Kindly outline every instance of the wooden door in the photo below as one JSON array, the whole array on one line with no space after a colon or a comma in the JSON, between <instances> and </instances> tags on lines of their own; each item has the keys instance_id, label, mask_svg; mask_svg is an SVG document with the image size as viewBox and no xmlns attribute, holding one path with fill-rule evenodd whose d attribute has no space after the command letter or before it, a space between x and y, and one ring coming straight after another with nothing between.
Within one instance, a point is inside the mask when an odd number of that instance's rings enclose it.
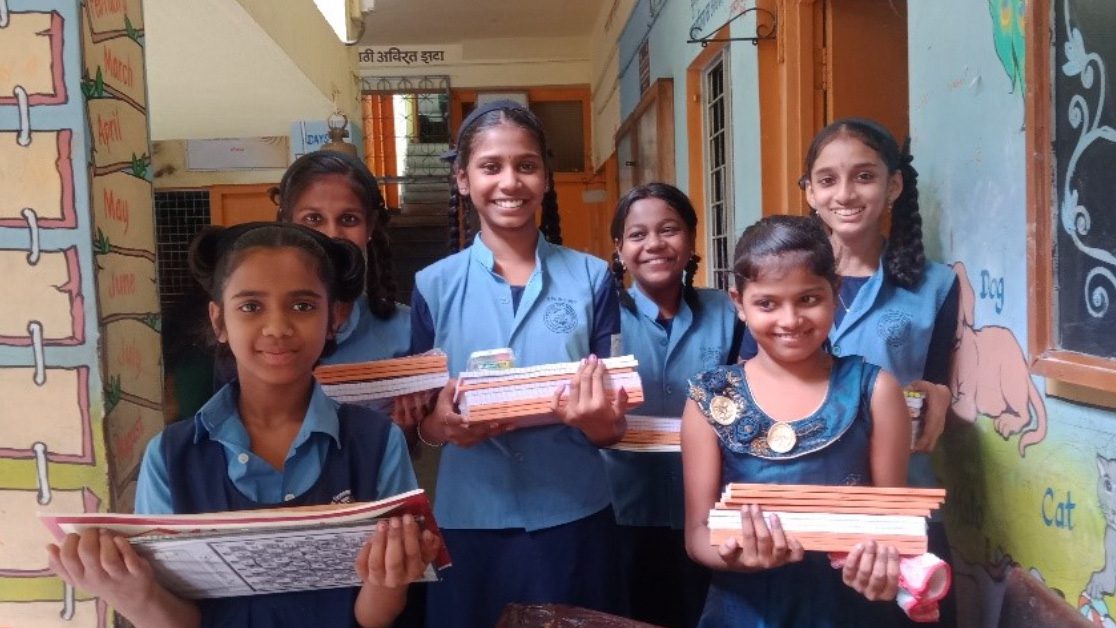
<instances>
[{"instance_id":1,"label":"wooden door","mask_svg":"<svg viewBox=\"0 0 1116 628\"><path fill-rule=\"evenodd\" d=\"M822 73L825 91L825 123L850 116L871 118L881 122L901 143L909 132L907 29L906 0L827 0L824 13L825 35Z\"/></svg>"},{"instance_id":2,"label":"wooden door","mask_svg":"<svg viewBox=\"0 0 1116 628\"><path fill-rule=\"evenodd\" d=\"M279 184L243 184L241 185L215 185L210 187L210 204L211 224L228 226L253 221L275 221L277 217L277 205L270 200L269 191Z\"/></svg>"}]
</instances>

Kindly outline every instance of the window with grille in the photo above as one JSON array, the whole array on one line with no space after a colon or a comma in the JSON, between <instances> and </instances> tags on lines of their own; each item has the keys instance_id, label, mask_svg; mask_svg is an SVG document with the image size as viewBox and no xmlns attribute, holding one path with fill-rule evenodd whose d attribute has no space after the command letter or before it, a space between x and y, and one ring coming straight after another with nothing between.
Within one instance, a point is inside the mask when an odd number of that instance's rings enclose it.
<instances>
[{"instance_id":1,"label":"window with grille","mask_svg":"<svg viewBox=\"0 0 1116 628\"><path fill-rule=\"evenodd\" d=\"M709 239L706 266L711 286L724 290L731 286L733 221L731 172L731 112L729 99L727 59L722 53L704 72L702 93L703 109L703 130L705 150L705 197L707 201L706 225Z\"/></svg>"}]
</instances>

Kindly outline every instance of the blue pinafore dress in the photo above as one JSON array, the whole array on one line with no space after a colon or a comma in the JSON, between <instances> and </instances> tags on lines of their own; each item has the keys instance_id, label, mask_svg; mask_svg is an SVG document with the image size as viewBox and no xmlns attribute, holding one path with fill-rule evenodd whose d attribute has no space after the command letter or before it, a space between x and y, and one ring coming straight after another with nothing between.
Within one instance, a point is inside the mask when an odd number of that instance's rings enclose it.
<instances>
[{"instance_id":1,"label":"blue pinafore dress","mask_svg":"<svg viewBox=\"0 0 1116 628\"><path fill-rule=\"evenodd\" d=\"M703 372L690 380L690 394L716 432L722 456L721 484L736 482L781 484L870 485L869 449L871 432L870 401L879 367L864 362L859 356L835 357L825 400L811 416L789 423L797 436L792 450L777 454L768 444L767 433L775 422L756 404L741 365L725 366ZM739 626L758 627L815 627L861 625L879 612L870 603L842 582L840 571L831 567L825 553L807 552L804 561L750 574L714 570L700 625L711 627ZM714 419L709 404L717 396L728 397L737 407L736 419L726 426ZM725 420L723 411L717 417Z\"/></svg>"}]
</instances>

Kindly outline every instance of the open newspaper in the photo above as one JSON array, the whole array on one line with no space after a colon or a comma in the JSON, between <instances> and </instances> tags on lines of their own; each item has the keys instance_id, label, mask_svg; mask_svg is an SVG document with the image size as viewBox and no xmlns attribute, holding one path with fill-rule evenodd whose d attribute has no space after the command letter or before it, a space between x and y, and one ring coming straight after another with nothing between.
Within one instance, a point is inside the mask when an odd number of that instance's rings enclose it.
<instances>
[{"instance_id":1,"label":"open newspaper","mask_svg":"<svg viewBox=\"0 0 1116 628\"><path fill-rule=\"evenodd\" d=\"M422 528L440 535L426 494L418 489L379 501L187 515L163 515L151 516L103 513L81 514L39 514L41 520L56 539L91 528L104 528L126 537L139 554L150 560L159 582L183 598L194 599L227 597L361 586L354 565L358 552L381 519L409 514L416 516ZM437 580L436 571L450 565L450 557L444 546L423 580Z\"/></svg>"}]
</instances>

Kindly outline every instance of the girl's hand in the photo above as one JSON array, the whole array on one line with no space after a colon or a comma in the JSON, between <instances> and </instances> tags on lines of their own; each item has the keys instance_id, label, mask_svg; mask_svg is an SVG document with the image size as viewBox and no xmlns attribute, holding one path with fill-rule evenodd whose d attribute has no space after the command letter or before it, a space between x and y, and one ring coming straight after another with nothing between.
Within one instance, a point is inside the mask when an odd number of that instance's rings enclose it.
<instances>
[{"instance_id":1,"label":"girl's hand","mask_svg":"<svg viewBox=\"0 0 1116 628\"><path fill-rule=\"evenodd\" d=\"M777 516L770 515L770 527L760 507L755 504L741 507L741 517L742 531L740 539L732 537L716 550L728 569L739 571L754 571L775 568L789 563L801 561L804 556L804 549L798 541L786 535Z\"/></svg>"},{"instance_id":2,"label":"girl's hand","mask_svg":"<svg viewBox=\"0 0 1116 628\"><path fill-rule=\"evenodd\" d=\"M570 381L557 389L551 403L551 410L567 425L580 429L597 446L607 446L619 441L626 429L625 411L628 396L624 388L618 389L611 402L608 398L605 380L607 369L594 354L583 361ZM562 393L568 390L566 404L561 406Z\"/></svg>"},{"instance_id":3,"label":"girl's hand","mask_svg":"<svg viewBox=\"0 0 1116 628\"><path fill-rule=\"evenodd\" d=\"M948 387L923 380L913 381L909 386L910 389L923 393L924 397L922 432L913 445L912 451L919 452L932 453L938 440L944 431L947 411L951 403L951 393Z\"/></svg>"},{"instance_id":4,"label":"girl's hand","mask_svg":"<svg viewBox=\"0 0 1116 628\"><path fill-rule=\"evenodd\" d=\"M159 594L162 588L155 580L152 568L146 559L138 555L126 539L102 529L89 529L79 534L68 534L60 545L51 544L47 546L49 568L68 584L103 599L127 617L133 618Z\"/></svg>"},{"instance_id":5,"label":"girl's hand","mask_svg":"<svg viewBox=\"0 0 1116 628\"><path fill-rule=\"evenodd\" d=\"M422 438L431 443L449 443L466 448L471 447L491 437L501 435L515 428L514 424L495 421L489 421L470 423L463 417L459 415L453 401L457 380L451 379L438 395L434 409L416 427L421 433Z\"/></svg>"},{"instance_id":6,"label":"girl's hand","mask_svg":"<svg viewBox=\"0 0 1116 628\"><path fill-rule=\"evenodd\" d=\"M402 395L394 397L391 415L392 420L408 435L412 433L418 424L431 410L434 404L435 398L433 391L424 391L420 392Z\"/></svg>"},{"instance_id":7,"label":"girl's hand","mask_svg":"<svg viewBox=\"0 0 1116 628\"><path fill-rule=\"evenodd\" d=\"M427 530L420 530L419 525L412 515L407 514L402 517L394 517L378 523L375 532L365 543L358 554L355 567L363 582L373 587L395 589L406 586L422 577L428 564L434 560L441 546L440 538Z\"/></svg>"},{"instance_id":8,"label":"girl's hand","mask_svg":"<svg viewBox=\"0 0 1116 628\"><path fill-rule=\"evenodd\" d=\"M869 541L855 546L846 558L842 573L843 582L871 601L895 599L898 590L899 570L900 563L898 550L891 546L878 545L875 541Z\"/></svg>"}]
</instances>

